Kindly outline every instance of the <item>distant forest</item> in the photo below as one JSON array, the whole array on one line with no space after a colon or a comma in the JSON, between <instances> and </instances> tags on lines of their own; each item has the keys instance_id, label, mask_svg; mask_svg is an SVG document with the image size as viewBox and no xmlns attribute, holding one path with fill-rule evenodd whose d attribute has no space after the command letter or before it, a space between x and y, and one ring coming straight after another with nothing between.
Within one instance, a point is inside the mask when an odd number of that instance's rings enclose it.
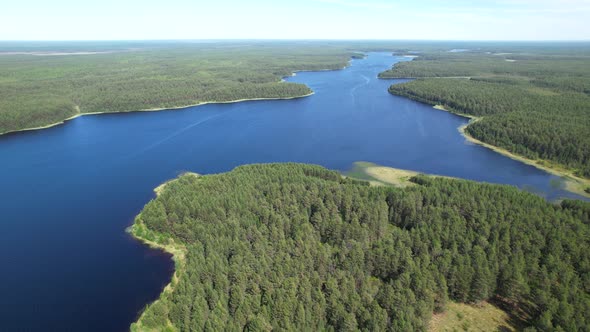
<instances>
[{"instance_id":1,"label":"distant forest","mask_svg":"<svg viewBox=\"0 0 590 332\"><path fill-rule=\"evenodd\" d=\"M245 44L185 43L147 44L115 44L110 49L100 43L81 44L51 45L30 49L15 43L6 45L0 44L0 133L51 124L81 113L130 111L157 108L170 108L214 101L228 101L256 98L286 98L302 96L312 92L306 85L291 83L280 83L281 78L299 70L341 69L355 53L340 46L321 45ZM79 50L105 52L85 55L50 55L56 52L75 52ZM36 54L13 54L27 50L33 50Z\"/></svg>"},{"instance_id":2,"label":"distant forest","mask_svg":"<svg viewBox=\"0 0 590 332\"><path fill-rule=\"evenodd\" d=\"M484 118L466 127L467 133L482 141L535 160L546 160L574 171L577 176L590 178L590 51L585 48L574 48L555 54L548 50L536 50L537 54L527 53L518 54L482 52L436 52L424 54L410 62L398 63L390 70L380 74L381 78L419 78L412 82L390 86L390 92L435 105L439 104L455 112Z\"/></svg>"},{"instance_id":3,"label":"distant forest","mask_svg":"<svg viewBox=\"0 0 590 332\"><path fill-rule=\"evenodd\" d=\"M444 311L448 301L474 303L493 298L530 325L527 331L590 331L590 204L578 201L564 201L559 206L513 187L420 176L411 180L420 185L401 189L371 186L317 166L294 164L245 165L225 174L199 176L185 175L167 185L157 198L148 203L136 220L132 231L136 236L183 251L170 292L164 292L159 300L150 306L131 330L226 331L314 330L341 331L425 331L433 313Z\"/></svg>"},{"instance_id":4,"label":"distant forest","mask_svg":"<svg viewBox=\"0 0 590 332\"><path fill-rule=\"evenodd\" d=\"M213 101L229 101L254 98L286 98L306 95L311 91L306 85L279 82L281 78L299 70L342 69L351 57L361 59L363 51L395 51L416 54L447 54L449 49L474 49L492 52L514 52L528 54L548 54L566 57L577 57L590 54L590 46L577 43L509 43L377 41L274 41L199 42L193 41L146 41L48 42L0 42L0 133L51 124L81 113L134 111L146 109L178 107ZM566 77L556 76L550 71L537 84L551 86L567 86L574 91L588 90L588 83L573 82ZM404 76L421 76L415 73L399 72ZM584 77L585 67L574 76ZM452 68L448 75L457 75L457 68ZM483 65L477 62L471 69ZM81 51L85 55L71 55ZM383 75L397 76L389 72Z\"/></svg>"}]
</instances>

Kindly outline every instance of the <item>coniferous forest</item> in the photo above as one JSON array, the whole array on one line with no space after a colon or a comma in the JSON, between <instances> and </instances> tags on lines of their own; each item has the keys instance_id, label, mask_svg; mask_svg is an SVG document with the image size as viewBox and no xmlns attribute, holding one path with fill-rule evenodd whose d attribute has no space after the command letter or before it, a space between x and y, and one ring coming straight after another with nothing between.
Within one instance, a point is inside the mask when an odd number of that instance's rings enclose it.
<instances>
[{"instance_id":1,"label":"coniferous forest","mask_svg":"<svg viewBox=\"0 0 590 332\"><path fill-rule=\"evenodd\" d=\"M156 199L147 204L136 220L132 231L138 237L177 249L177 269L170 290L163 293L160 300L149 306L133 329L167 329L185 331L267 331L271 330L424 331L433 313L444 311L447 301L474 303L490 299L501 302L509 310L520 313L531 331L590 331L590 253L589 204L577 201L564 201L559 206L512 187L421 176L411 179L418 185L402 189L372 186L317 166L294 164L245 165L225 174L201 176L185 175L167 184Z\"/></svg>"},{"instance_id":2,"label":"coniferous forest","mask_svg":"<svg viewBox=\"0 0 590 332\"><path fill-rule=\"evenodd\" d=\"M224 102L245 99L268 98L290 98L308 95L312 90L302 84L280 82L281 78L289 75L298 70L342 69L354 53L346 50L341 46L320 45L272 44L225 43L220 46L216 44L166 43L147 42L143 44L131 43L97 45L86 43L74 44L73 49L65 48L38 49L29 46L23 54L20 48L0 45L0 133L51 124L79 114L98 112L121 112L160 108L173 108L208 102ZM96 52L84 55L58 55L79 50Z\"/></svg>"},{"instance_id":3,"label":"coniferous forest","mask_svg":"<svg viewBox=\"0 0 590 332\"><path fill-rule=\"evenodd\" d=\"M434 105L442 105L451 111L484 118L469 125L465 131L477 139L533 160L544 160L573 171L578 176L590 178L590 50L580 47L565 54L547 50L536 53L497 53L479 51L462 53L436 52L425 54L409 62L398 63L390 70L380 74L380 78L419 78L412 82L390 86L390 92Z\"/></svg>"}]
</instances>

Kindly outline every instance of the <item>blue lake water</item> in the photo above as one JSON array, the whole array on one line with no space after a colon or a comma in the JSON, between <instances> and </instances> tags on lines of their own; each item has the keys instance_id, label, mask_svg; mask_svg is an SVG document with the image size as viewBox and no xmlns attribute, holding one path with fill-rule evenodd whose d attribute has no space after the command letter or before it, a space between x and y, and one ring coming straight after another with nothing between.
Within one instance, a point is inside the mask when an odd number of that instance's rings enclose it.
<instances>
[{"instance_id":1,"label":"blue lake water","mask_svg":"<svg viewBox=\"0 0 590 332\"><path fill-rule=\"evenodd\" d=\"M377 74L403 58L384 53L371 53L367 59L352 61L349 68L339 71L299 73L287 81L305 83L315 91L315 95L300 99L276 101L253 101L234 104L214 104L167 112L144 112L80 117L63 125L44 130L0 136L0 263L3 268L0 277L0 331L124 331L147 303L154 301L170 278L174 267L168 255L147 248L131 238L124 231L144 205L154 196L152 188L184 171L191 171L203 174L228 171L241 164L290 161L320 164L328 168L347 171L355 161L369 161L383 165L475 180L514 185L534 191L550 199L562 197L580 197L557 188L558 178L468 142L456 131L466 120L423 104L389 94L386 89L394 81L378 80Z\"/></svg>"}]
</instances>

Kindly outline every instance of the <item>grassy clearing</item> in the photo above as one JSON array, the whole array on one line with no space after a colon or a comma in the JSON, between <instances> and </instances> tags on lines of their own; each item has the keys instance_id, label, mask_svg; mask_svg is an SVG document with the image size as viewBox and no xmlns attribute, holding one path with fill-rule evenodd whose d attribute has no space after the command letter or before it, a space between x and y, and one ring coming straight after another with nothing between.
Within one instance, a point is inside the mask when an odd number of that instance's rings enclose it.
<instances>
[{"instance_id":1,"label":"grassy clearing","mask_svg":"<svg viewBox=\"0 0 590 332\"><path fill-rule=\"evenodd\" d=\"M348 172L347 171L346 176L357 179L367 181L376 186L385 185L392 185L398 187L405 187L415 185L408 179L420 173L392 168L386 168L370 162L358 161L353 164L353 168ZM391 170L390 172L382 169L387 169Z\"/></svg>"},{"instance_id":2,"label":"grassy clearing","mask_svg":"<svg viewBox=\"0 0 590 332\"><path fill-rule=\"evenodd\" d=\"M518 331L518 324L513 323L509 314L496 306L487 302L482 302L476 305L472 305L452 302L447 303L447 310L443 313L433 315L429 328L429 332L462 331Z\"/></svg>"},{"instance_id":3,"label":"grassy clearing","mask_svg":"<svg viewBox=\"0 0 590 332\"><path fill-rule=\"evenodd\" d=\"M357 179L369 181L373 185L386 185L402 188L417 185L411 181L411 178L423 173L421 173L414 171L382 166L368 162L360 161L354 163L352 169L345 174L348 176ZM435 175L431 175L427 174L428 176L450 178L450 177Z\"/></svg>"}]
</instances>

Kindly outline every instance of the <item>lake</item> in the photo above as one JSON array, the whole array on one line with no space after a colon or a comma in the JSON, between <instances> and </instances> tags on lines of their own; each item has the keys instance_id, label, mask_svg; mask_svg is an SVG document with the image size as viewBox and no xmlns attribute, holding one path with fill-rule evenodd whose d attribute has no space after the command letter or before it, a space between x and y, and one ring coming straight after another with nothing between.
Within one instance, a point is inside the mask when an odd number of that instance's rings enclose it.
<instances>
[{"instance_id":1,"label":"lake","mask_svg":"<svg viewBox=\"0 0 590 332\"><path fill-rule=\"evenodd\" d=\"M367 59L351 61L351 66L342 71L302 72L286 81L305 83L315 91L313 96L294 100L252 101L233 104L212 104L172 111L127 113L80 117L63 125L47 129L0 136L0 212L0 263L3 268L0 280L0 322L2 331L126 331L146 304L156 299L171 277L174 265L168 255L145 247L125 233L133 218L154 195L152 190L160 183L185 171L207 174L227 171L241 164L292 161L318 164L346 172L355 161L367 161L388 166L481 181L515 185L551 199L562 197L581 197L560 189L559 178L466 141L456 129L468 120L414 101L390 95L386 88L395 81L377 79L377 74L396 62L410 60L385 53L370 53Z\"/></svg>"}]
</instances>

